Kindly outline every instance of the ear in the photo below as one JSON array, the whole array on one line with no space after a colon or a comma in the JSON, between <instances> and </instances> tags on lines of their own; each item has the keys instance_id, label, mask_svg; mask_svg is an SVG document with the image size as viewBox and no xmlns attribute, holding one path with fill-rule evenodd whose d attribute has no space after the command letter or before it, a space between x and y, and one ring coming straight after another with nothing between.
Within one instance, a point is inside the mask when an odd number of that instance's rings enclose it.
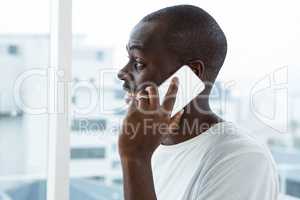
<instances>
[{"instance_id":1,"label":"ear","mask_svg":"<svg viewBox=\"0 0 300 200\"><path fill-rule=\"evenodd\" d=\"M189 61L187 64L195 73L198 77L202 79L204 72L204 63L200 60L191 60L193 61Z\"/></svg>"}]
</instances>

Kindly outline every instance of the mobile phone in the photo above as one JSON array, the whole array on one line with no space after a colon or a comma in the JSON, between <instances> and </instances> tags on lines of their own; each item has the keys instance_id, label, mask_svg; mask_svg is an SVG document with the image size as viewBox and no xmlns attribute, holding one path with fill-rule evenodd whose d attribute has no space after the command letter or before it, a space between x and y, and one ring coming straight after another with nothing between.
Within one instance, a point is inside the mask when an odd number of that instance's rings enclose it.
<instances>
[{"instance_id":1,"label":"mobile phone","mask_svg":"<svg viewBox=\"0 0 300 200\"><path fill-rule=\"evenodd\" d=\"M160 98L160 103L164 102L163 101L170 84L173 77L178 77L179 81L178 90L176 97L176 100L172 111L171 116L172 117L178 112L181 110L188 104L200 93L204 90L204 84L197 75L193 72L191 68L186 65L185 65L180 68L165 81L158 87L158 90Z\"/></svg>"}]
</instances>

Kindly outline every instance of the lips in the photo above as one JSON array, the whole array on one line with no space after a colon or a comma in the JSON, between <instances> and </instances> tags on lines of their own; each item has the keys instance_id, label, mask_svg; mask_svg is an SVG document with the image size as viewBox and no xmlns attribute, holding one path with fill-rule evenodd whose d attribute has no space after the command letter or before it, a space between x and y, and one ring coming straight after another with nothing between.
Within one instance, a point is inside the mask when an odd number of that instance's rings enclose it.
<instances>
[{"instance_id":1,"label":"lips","mask_svg":"<svg viewBox=\"0 0 300 200\"><path fill-rule=\"evenodd\" d=\"M132 101L130 100L134 100L132 99L136 98L134 93L128 92L127 91L125 98L125 103L128 104Z\"/></svg>"},{"instance_id":2,"label":"lips","mask_svg":"<svg viewBox=\"0 0 300 200\"><path fill-rule=\"evenodd\" d=\"M125 82L123 85L123 89L128 92L130 92L131 91L130 86L129 84Z\"/></svg>"},{"instance_id":3,"label":"lips","mask_svg":"<svg viewBox=\"0 0 300 200\"><path fill-rule=\"evenodd\" d=\"M130 86L130 84L126 82L124 82L123 87L124 90L128 92L132 92L133 90Z\"/></svg>"},{"instance_id":4,"label":"lips","mask_svg":"<svg viewBox=\"0 0 300 200\"><path fill-rule=\"evenodd\" d=\"M135 98L135 95L133 87L130 87L130 84L128 82L124 82L123 87L123 88L126 92L125 101L127 105L132 99L133 98Z\"/></svg>"}]
</instances>

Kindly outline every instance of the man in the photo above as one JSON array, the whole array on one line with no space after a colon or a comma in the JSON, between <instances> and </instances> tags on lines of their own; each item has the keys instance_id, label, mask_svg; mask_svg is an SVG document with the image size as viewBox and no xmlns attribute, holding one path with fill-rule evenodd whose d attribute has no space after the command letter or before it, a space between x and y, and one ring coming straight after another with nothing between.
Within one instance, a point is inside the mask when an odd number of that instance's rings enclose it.
<instances>
[{"instance_id":1,"label":"man","mask_svg":"<svg viewBox=\"0 0 300 200\"><path fill-rule=\"evenodd\" d=\"M119 139L119 149L123 171L125 200L259 200L276 200L278 193L278 185L276 172L272 158L268 150L250 137L241 129L236 127L233 123L227 122L212 112L209 105L209 95L215 80L226 56L227 46L225 35L217 23L210 15L200 8L189 5L180 5L162 9L143 18L134 28L131 34L127 48L129 56L129 62L118 74L119 78L125 82L123 87L129 92L130 102L128 113L123 122L123 127ZM173 117L170 117L178 86L178 79L174 78L171 84L163 102L159 102L157 88L153 85L159 85L184 65L188 65L205 84L205 89L180 112Z\"/></svg>"}]
</instances>

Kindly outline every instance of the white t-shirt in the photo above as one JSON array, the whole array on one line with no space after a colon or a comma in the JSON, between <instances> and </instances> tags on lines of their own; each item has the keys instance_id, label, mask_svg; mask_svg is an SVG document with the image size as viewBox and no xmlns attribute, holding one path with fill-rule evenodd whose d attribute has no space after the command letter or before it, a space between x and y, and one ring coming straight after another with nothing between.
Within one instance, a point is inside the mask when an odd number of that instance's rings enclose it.
<instances>
[{"instance_id":1,"label":"white t-shirt","mask_svg":"<svg viewBox=\"0 0 300 200\"><path fill-rule=\"evenodd\" d=\"M227 122L223 122L215 125L205 132L193 138L178 144L172 145L160 145L153 154L152 161L152 167L156 194L158 200L277 200L278 196L278 177L273 159L267 148L257 142L241 129L236 127L233 123Z\"/></svg>"}]
</instances>

